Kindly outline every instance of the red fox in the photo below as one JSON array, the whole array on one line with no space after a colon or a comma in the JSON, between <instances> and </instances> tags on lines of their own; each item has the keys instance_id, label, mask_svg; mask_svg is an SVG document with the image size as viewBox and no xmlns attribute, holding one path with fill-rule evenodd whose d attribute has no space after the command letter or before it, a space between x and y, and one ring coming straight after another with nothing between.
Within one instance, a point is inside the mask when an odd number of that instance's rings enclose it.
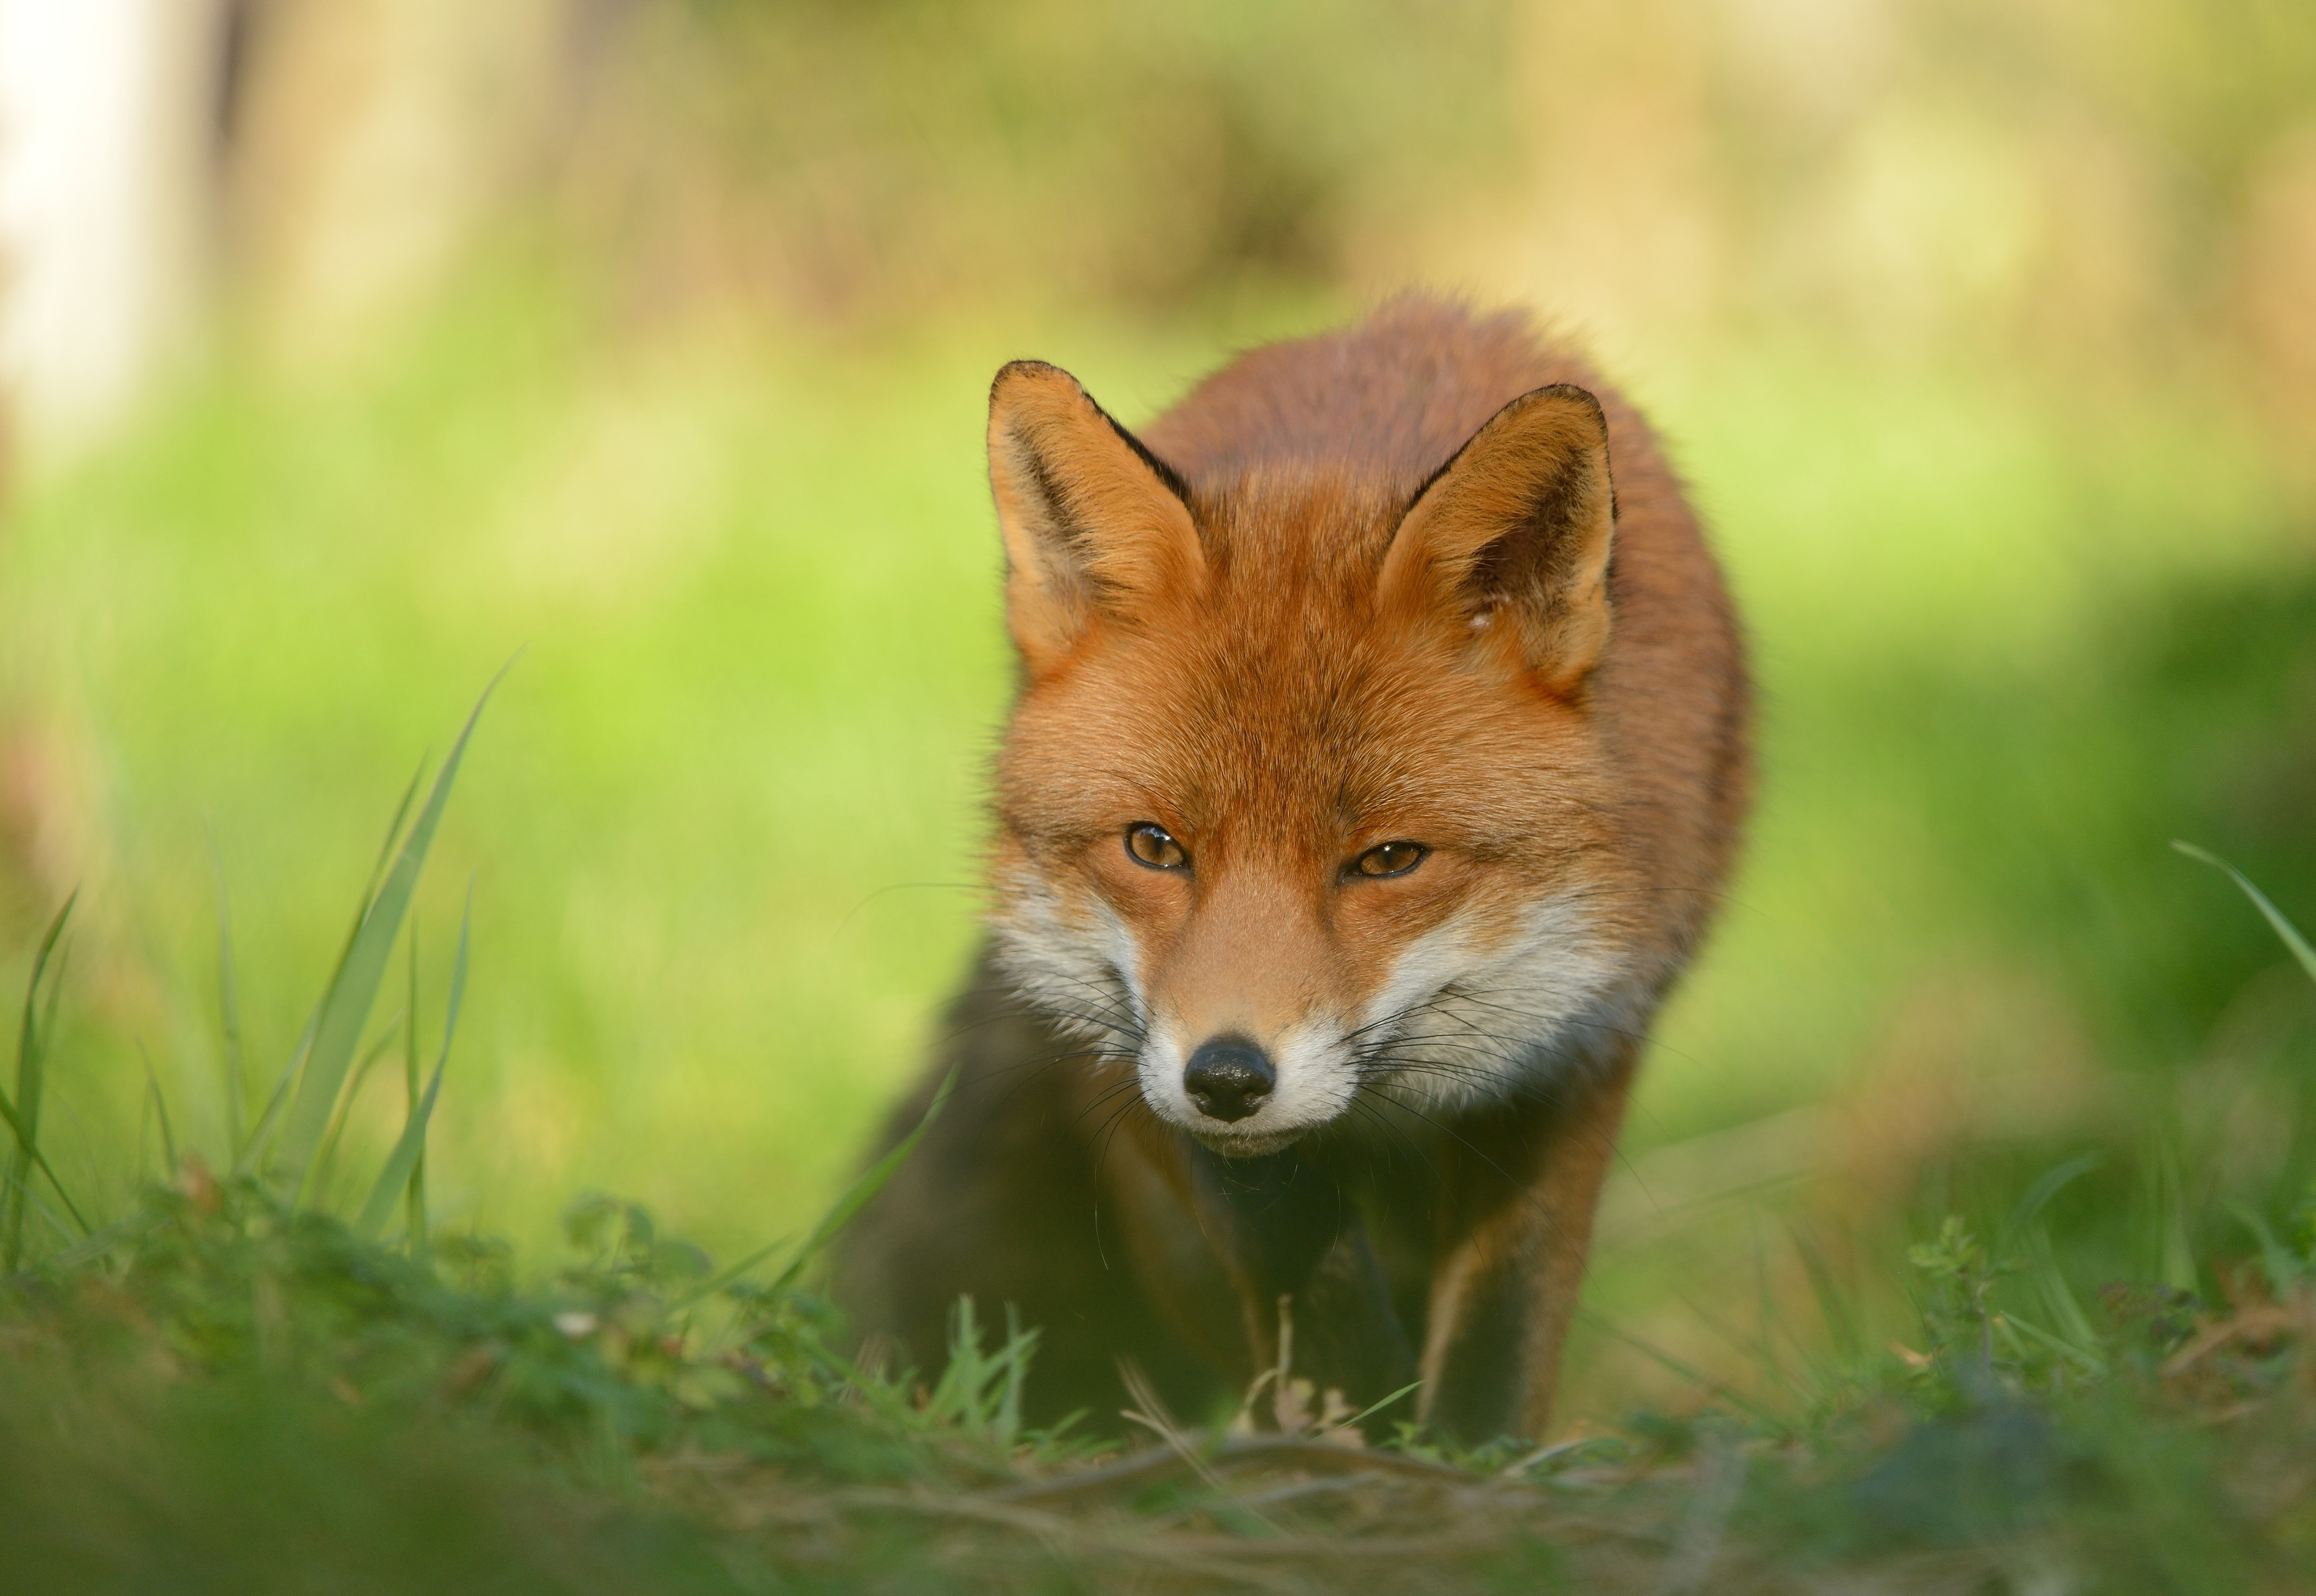
<instances>
[{"instance_id":1,"label":"red fox","mask_svg":"<svg viewBox=\"0 0 2316 1596\"><path fill-rule=\"evenodd\" d=\"M1543 1433L1614 1138L1652 1015L1707 927L1748 803L1748 689L1739 635L1717 566L1647 424L1572 355L1533 336L1524 317L1411 296L1345 331L1255 350L1215 374L1136 437L1056 367L1020 361L994 379L987 439L1020 690L995 765L985 949L925 1085L893 1120L897 1139L953 1066L958 1084L922 1142L841 1244L835 1290L858 1331L936 1370L958 1297L1041 1328L1028 1391L1036 1415L1115 1412L1127 1359L1176 1411L1201 1413L1276 1361L1289 1321L1294 1373L1361 1409L1420 1379L1415 1413L1429 1429L1467 1440Z\"/></svg>"}]
</instances>

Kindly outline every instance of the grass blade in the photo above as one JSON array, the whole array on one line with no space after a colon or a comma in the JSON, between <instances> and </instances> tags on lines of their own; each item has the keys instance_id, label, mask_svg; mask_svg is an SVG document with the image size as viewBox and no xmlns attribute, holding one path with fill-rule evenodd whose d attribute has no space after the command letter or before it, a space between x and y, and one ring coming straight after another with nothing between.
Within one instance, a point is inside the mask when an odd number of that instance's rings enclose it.
<instances>
[{"instance_id":1,"label":"grass blade","mask_svg":"<svg viewBox=\"0 0 2316 1596\"><path fill-rule=\"evenodd\" d=\"M131 1215L85 1235L84 1239L44 1260L46 1266L55 1271L67 1271L99 1258L115 1247L143 1237L168 1222L165 1217L148 1211Z\"/></svg>"},{"instance_id":2,"label":"grass blade","mask_svg":"<svg viewBox=\"0 0 2316 1596\"><path fill-rule=\"evenodd\" d=\"M254 1125L238 1146L232 1171L242 1174L258 1164L266 1151L267 1136L277 1128L279 1116L290 1101L291 1090L298 1084L313 1048L323 1006L318 1004L307 1021ZM423 762L407 786L392 818L360 902L361 906L349 930L337 968L342 971L357 941L416 794L423 773Z\"/></svg>"},{"instance_id":3,"label":"grass blade","mask_svg":"<svg viewBox=\"0 0 2316 1596\"><path fill-rule=\"evenodd\" d=\"M2034 1285L2063 1336L2079 1348L2096 1349L2098 1343L2098 1333L2074 1295L2059 1263L2046 1227L2038 1226L2024 1239Z\"/></svg>"},{"instance_id":4,"label":"grass blade","mask_svg":"<svg viewBox=\"0 0 2316 1596\"><path fill-rule=\"evenodd\" d=\"M147 1080L149 1100L156 1114L162 1140L167 1178L174 1178L178 1166L178 1155L172 1125L152 1060L140 1039L138 1047ZM142 1167L143 1148L139 1147L139 1167Z\"/></svg>"},{"instance_id":5,"label":"grass blade","mask_svg":"<svg viewBox=\"0 0 2316 1596\"><path fill-rule=\"evenodd\" d=\"M2198 1290L2197 1271L2190 1238L2185 1181L2176 1146L2167 1137L2160 1142L2156 1151L2153 1200L2158 1247L2157 1278L2165 1285L2191 1297Z\"/></svg>"},{"instance_id":6,"label":"grass blade","mask_svg":"<svg viewBox=\"0 0 2316 1596\"><path fill-rule=\"evenodd\" d=\"M4 1120L15 1137L19 1151L28 1153L31 1165L47 1177L67 1212L85 1235L90 1234L90 1227L34 1141L27 1136L25 1126L4 1094L0 1094L0 1120ZM12 1158L9 1178L13 1189L22 1190L13 1172L13 1162Z\"/></svg>"},{"instance_id":7,"label":"grass blade","mask_svg":"<svg viewBox=\"0 0 2316 1596\"><path fill-rule=\"evenodd\" d=\"M408 944L409 958L405 1059L406 1115L416 1117L422 1095L422 1062L418 1039L420 991L418 967L418 925L414 920ZM405 1235L410 1252L414 1255L424 1251L427 1242L424 1149L423 1138L406 1185ZM464 953L466 916L462 916L461 958ZM472 887L470 880L467 914L470 915ZM446 1033L445 1054L447 1057L448 1038Z\"/></svg>"},{"instance_id":8,"label":"grass blade","mask_svg":"<svg viewBox=\"0 0 2316 1596\"><path fill-rule=\"evenodd\" d=\"M10 1189L24 1202L27 1213L35 1214L49 1226L65 1243L71 1244L76 1240L73 1230L50 1206L40 1200L38 1194L29 1183L19 1182L10 1174L5 1176Z\"/></svg>"},{"instance_id":9,"label":"grass blade","mask_svg":"<svg viewBox=\"0 0 2316 1596\"><path fill-rule=\"evenodd\" d=\"M957 1082L958 1071L954 1066L942 1081L922 1119L907 1137L857 1179L819 1222L775 1281L775 1289L785 1289L796 1282L806 1266L891 1178L929 1130L945 1105Z\"/></svg>"},{"instance_id":10,"label":"grass blade","mask_svg":"<svg viewBox=\"0 0 2316 1596\"><path fill-rule=\"evenodd\" d=\"M806 1267L891 1178L931 1128L956 1084L958 1071L953 1068L942 1082L917 1126L897 1145L862 1173L822 1217L775 1281L775 1290L793 1286ZM788 1244L783 1237L751 1253L671 1304L672 1312L708 1298L747 1273Z\"/></svg>"},{"instance_id":11,"label":"grass blade","mask_svg":"<svg viewBox=\"0 0 2316 1596\"><path fill-rule=\"evenodd\" d=\"M0 1266L13 1275L20 1264L26 1190L32 1159L37 1154L42 1076L39 1000L47 967L76 901L76 894L68 898L51 923L39 948L28 985L19 1032L17 1065L11 1124L16 1134L16 1146L7 1164L7 1188L0 1195Z\"/></svg>"},{"instance_id":12,"label":"grass blade","mask_svg":"<svg viewBox=\"0 0 2316 1596\"><path fill-rule=\"evenodd\" d=\"M361 901L367 905L374 899L385 878L396 840L401 834L423 777L424 764L423 759L398 803L363 893ZM360 928L361 921L359 916L348 941Z\"/></svg>"},{"instance_id":13,"label":"grass blade","mask_svg":"<svg viewBox=\"0 0 2316 1596\"><path fill-rule=\"evenodd\" d=\"M310 1051L319 1011L309 1016L285 1068L281 1072L258 1119L237 1150L232 1172L236 1174L245 1173L257 1164L298 1079L305 1058Z\"/></svg>"},{"instance_id":14,"label":"grass blade","mask_svg":"<svg viewBox=\"0 0 2316 1596\"><path fill-rule=\"evenodd\" d=\"M363 1239L374 1239L382 1230L396 1201L406 1190L420 1194L414 1200L423 1202L423 1189L414 1184L422 1168L427 1128L447 1064L463 997L468 960L472 894L471 886L452 971L441 1055L423 1096L414 1101L405 1129L380 1172L352 1227ZM414 1248L423 1244L423 1208L413 1208L419 1219L410 1236ZM415 1042L409 1054L414 1066ZM410 1030L415 1031L414 1014ZM414 1067L410 1078L415 1083Z\"/></svg>"},{"instance_id":15,"label":"grass blade","mask_svg":"<svg viewBox=\"0 0 2316 1596\"><path fill-rule=\"evenodd\" d=\"M1801 1260L1820 1315L1835 1344L1839 1358L1852 1366L1862 1360L1864 1343L1856 1316L1817 1238L1797 1224L1788 1231L1795 1251Z\"/></svg>"},{"instance_id":16,"label":"grass blade","mask_svg":"<svg viewBox=\"0 0 2316 1596\"><path fill-rule=\"evenodd\" d=\"M2093 1378L2103 1378L2107 1372L2107 1361L2095 1352L2044 1330L2013 1312L2004 1312L1995 1316L2005 1330L2023 1333L2046 1351L2065 1359Z\"/></svg>"},{"instance_id":17,"label":"grass blade","mask_svg":"<svg viewBox=\"0 0 2316 1596\"><path fill-rule=\"evenodd\" d=\"M53 1026L60 969L52 976L49 969L77 900L77 891L68 897L49 926L38 950L27 991L19 1035L18 1067L13 1103L0 1093L0 1110L16 1140L9 1161L7 1190L0 1195L0 1263L9 1274L20 1266L27 1187L34 1169L45 1175L84 1235L90 1228L39 1147L38 1132L45 1073L45 1048ZM40 999L44 980L49 987L44 1025Z\"/></svg>"},{"instance_id":18,"label":"grass blade","mask_svg":"<svg viewBox=\"0 0 2316 1596\"><path fill-rule=\"evenodd\" d=\"M2227 861L2200 848L2176 839L2171 844L2174 850L2214 867L2227 874L2261 913L2312 980L2316 980L2316 949L2251 881Z\"/></svg>"},{"instance_id":19,"label":"grass blade","mask_svg":"<svg viewBox=\"0 0 2316 1596\"><path fill-rule=\"evenodd\" d=\"M383 1229L397 1200L404 1196L423 1152L427 1128L438 1094L442 1074L442 1065L440 1061L422 1096L414 1105L403 1132L377 1178L352 1228L363 1240L374 1240Z\"/></svg>"},{"instance_id":20,"label":"grass blade","mask_svg":"<svg viewBox=\"0 0 2316 1596\"><path fill-rule=\"evenodd\" d=\"M352 1069L315 1161L307 1184L307 1200L316 1206L323 1206L336 1173L338 1155L355 1105L375 1067L400 1040L405 1023L403 1016L395 1016Z\"/></svg>"},{"instance_id":21,"label":"grass blade","mask_svg":"<svg viewBox=\"0 0 2316 1596\"><path fill-rule=\"evenodd\" d=\"M1419 1379L1409 1383L1362 1410L1343 1422L1343 1429L1360 1429L1367 1419L1419 1389L1423 1382Z\"/></svg>"},{"instance_id":22,"label":"grass blade","mask_svg":"<svg viewBox=\"0 0 2316 1596\"><path fill-rule=\"evenodd\" d=\"M997 1410L994 1428L999 1443L1010 1448L1020 1434L1022 1395L1029 1364L1029 1354L1038 1337L1038 1331L1022 1332L1016 1306L1006 1304L1007 1340L1003 1354L1003 1386Z\"/></svg>"},{"instance_id":23,"label":"grass blade","mask_svg":"<svg viewBox=\"0 0 2316 1596\"><path fill-rule=\"evenodd\" d=\"M2024 1235L2051 1200L2077 1180L2098 1168L2103 1160L2098 1153L2084 1153L2060 1164L2041 1175L2020 1199L1999 1232L1996 1250L1999 1254L2009 1251L2013 1239Z\"/></svg>"},{"instance_id":24,"label":"grass blade","mask_svg":"<svg viewBox=\"0 0 2316 1596\"><path fill-rule=\"evenodd\" d=\"M475 726L507 667L503 667L480 697L446 759L393 864L364 911L317 1013L313 1040L283 1130L280 1156L296 1191L302 1193L310 1179L318 1147L335 1109L423 866Z\"/></svg>"}]
</instances>

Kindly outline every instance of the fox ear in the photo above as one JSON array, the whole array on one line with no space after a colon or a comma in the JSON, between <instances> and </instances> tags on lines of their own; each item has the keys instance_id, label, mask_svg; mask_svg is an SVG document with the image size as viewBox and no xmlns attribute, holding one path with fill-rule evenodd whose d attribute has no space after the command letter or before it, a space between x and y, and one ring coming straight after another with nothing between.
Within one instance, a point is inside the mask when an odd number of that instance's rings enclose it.
<instances>
[{"instance_id":1,"label":"fox ear","mask_svg":"<svg viewBox=\"0 0 2316 1596\"><path fill-rule=\"evenodd\" d=\"M1572 689L1597 663L1611 623L1606 579L1616 519L1605 418L1595 396L1572 385L1556 385L1530 392L1505 406L1421 490L1395 531L1378 580L1385 605L1439 617L1467 629L1510 629L1527 667L1554 690Z\"/></svg>"},{"instance_id":2,"label":"fox ear","mask_svg":"<svg viewBox=\"0 0 2316 1596\"><path fill-rule=\"evenodd\" d=\"M1197 590L1204 583L1204 558L1181 479L1097 406L1070 374L1046 363L1023 361L1001 369L992 388L988 444L992 485L1008 560L1008 623L1017 646L1034 672L1059 662L1100 614L1117 617Z\"/></svg>"}]
</instances>

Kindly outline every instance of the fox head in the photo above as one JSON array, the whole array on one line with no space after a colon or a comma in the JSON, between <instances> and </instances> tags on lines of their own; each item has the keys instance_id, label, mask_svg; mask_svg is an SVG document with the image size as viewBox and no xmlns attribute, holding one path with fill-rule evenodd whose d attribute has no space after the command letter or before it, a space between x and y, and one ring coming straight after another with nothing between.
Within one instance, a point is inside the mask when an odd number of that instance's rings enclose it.
<instances>
[{"instance_id":1,"label":"fox head","mask_svg":"<svg viewBox=\"0 0 2316 1596\"><path fill-rule=\"evenodd\" d=\"M1418 488L1305 464L1259 466L1195 487L1114 421L1062 370L1019 361L998 374L987 438L1022 688L996 767L992 919L1006 974L1100 1053L1132 1064L1149 1108L1222 1153L1260 1155L1358 1109L1364 1093L1444 1107L1537 1088L1537 1071L1585 1057L1599 1034L1618 1030L1643 953L1637 874L1620 856L1616 784L1588 710L1587 683L1609 638L1614 498L1601 406L1577 387L1539 388L1508 404Z\"/></svg>"}]
</instances>

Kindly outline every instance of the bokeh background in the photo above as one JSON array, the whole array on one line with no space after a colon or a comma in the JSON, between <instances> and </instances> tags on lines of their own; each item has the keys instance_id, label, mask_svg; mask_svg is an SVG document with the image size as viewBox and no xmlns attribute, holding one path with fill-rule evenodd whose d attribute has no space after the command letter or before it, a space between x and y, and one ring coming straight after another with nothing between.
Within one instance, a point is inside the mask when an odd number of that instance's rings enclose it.
<instances>
[{"instance_id":1,"label":"bokeh background","mask_svg":"<svg viewBox=\"0 0 2316 1596\"><path fill-rule=\"evenodd\" d=\"M183 1140L218 1153L295 1048L404 784L519 648L477 737L421 900L422 1025L437 1028L462 900L473 889L474 972L433 1144L439 1214L539 1246L575 1192L614 1190L726 1253L802 1227L852 1167L969 958L982 767L1009 688L979 438L987 376L1023 354L1064 363L1130 424L1235 348L1330 325L1405 283L1534 306L1655 414L1712 524L1751 627L1762 695L1760 814L1715 943L1667 1016L1610 1199L1569 1407L1578 1423L1694 1386L1646 1347L1741 1386L1903 1323L1899 1241L1950 1208L1992 1213L2064 1159L2098 1160L2047 1211L2073 1279L2173 1279L2249 1208L2280 1214L2316 1168L2316 1003L2245 903L2168 841L2212 846L2316 922L2316 9L2285 0L0 0L0 991L20 991L40 925L81 889L49 1145L80 1188L121 1193L160 1165L147 1060ZM349 1133L383 1144L403 1114L398 1071L378 1071Z\"/></svg>"}]
</instances>

